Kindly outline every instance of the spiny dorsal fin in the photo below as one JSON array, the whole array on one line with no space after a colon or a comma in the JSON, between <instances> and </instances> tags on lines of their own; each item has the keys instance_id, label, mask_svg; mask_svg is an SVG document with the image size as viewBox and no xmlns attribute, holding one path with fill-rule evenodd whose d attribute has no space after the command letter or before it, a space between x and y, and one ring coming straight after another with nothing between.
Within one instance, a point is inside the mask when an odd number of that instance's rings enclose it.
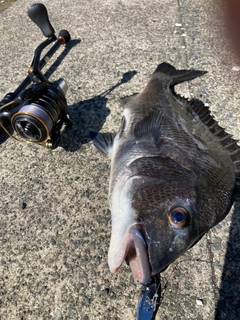
<instances>
[{"instance_id":1,"label":"spiny dorsal fin","mask_svg":"<svg viewBox=\"0 0 240 320\"><path fill-rule=\"evenodd\" d=\"M137 123L134 129L134 133L137 139L140 139L150 134L155 140L157 146L159 146L159 142L161 133L162 119L162 115L159 109L156 107L153 111L149 113L149 115Z\"/></svg>"},{"instance_id":2,"label":"spiny dorsal fin","mask_svg":"<svg viewBox=\"0 0 240 320\"><path fill-rule=\"evenodd\" d=\"M178 70L170 64L165 62L164 62L160 64L159 64L155 71L154 70L154 74L159 73L164 73L164 74L169 76L170 80L170 85L173 86L182 82L187 81L188 81L197 77L201 76L206 73L206 71L192 70L194 69L186 70Z\"/></svg>"},{"instance_id":3,"label":"spiny dorsal fin","mask_svg":"<svg viewBox=\"0 0 240 320\"><path fill-rule=\"evenodd\" d=\"M181 97L179 98L187 102L187 109L193 111L197 114L199 118L208 128L213 135L218 138L219 141L223 146L228 151L233 162L235 166L236 178L236 184L240 189L240 146L236 143L239 142L231 137L233 136L225 132L225 129L218 125L218 123L213 117L210 112L209 108L205 106L202 102L196 99L193 99L189 101L186 99Z\"/></svg>"},{"instance_id":4,"label":"spiny dorsal fin","mask_svg":"<svg viewBox=\"0 0 240 320\"><path fill-rule=\"evenodd\" d=\"M104 154L109 157L111 157L111 151L116 133L98 133L93 137L93 135L92 133L91 135L93 138L92 140L96 148L102 152Z\"/></svg>"}]
</instances>

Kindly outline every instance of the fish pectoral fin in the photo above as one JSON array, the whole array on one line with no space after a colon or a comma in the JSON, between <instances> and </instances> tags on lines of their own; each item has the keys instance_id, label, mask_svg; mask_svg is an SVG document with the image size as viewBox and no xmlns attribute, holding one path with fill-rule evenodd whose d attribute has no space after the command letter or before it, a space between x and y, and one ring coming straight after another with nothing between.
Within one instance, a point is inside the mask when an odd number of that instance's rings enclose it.
<instances>
[{"instance_id":1,"label":"fish pectoral fin","mask_svg":"<svg viewBox=\"0 0 240 320\"><path fill-rule=\"evenodd\" d=\"M160 73L164 73L164 74L169 76L170 80L170 86L173 86L182 82L187 81L188 81L197 77L201 76L206 73L206 71L192 70L194 69L186 70L178 70L174 67L168 63L164 62L164 63L159 64L157 68L154 73L155 74L159 72Z\"/></svg>"},{"instance_id":2,"label":"fish pectoral fin","mask_svg":"<svg viewBox=\"0 0 240 320\"><path fill-rule=\"evenodd\" d=\"M162 114L160 110L159 110L157 106L153 111L149 113L149 115L137 123L134 129L134 133L137 139L141 139L150 134L154 139L156 143L157 146L159 146L159 142L161 134L162 118Z\"/></svg>"},{"instance_id":3,"label":"fish pectoral fin","mask_svg":"<svg viewBox=\"0 0 240 320\"><path fill-rule=\"evenodd\" d=\"M97 133L93 139L92 140L96 148L102 152L104 154L109 157L110 157L111 150L114 142L114 140L116 133Z\"/></svg>"}]
</instances>

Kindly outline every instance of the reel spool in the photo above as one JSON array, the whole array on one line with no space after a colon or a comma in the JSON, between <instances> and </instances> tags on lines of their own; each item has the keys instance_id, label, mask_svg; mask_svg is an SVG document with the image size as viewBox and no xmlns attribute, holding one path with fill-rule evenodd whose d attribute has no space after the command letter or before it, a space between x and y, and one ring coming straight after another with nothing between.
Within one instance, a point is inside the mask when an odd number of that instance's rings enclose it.
<instances>
[{"instance_id":1,"label":"reel spool","mask_svg":"<svg viewBox=\"0 0 240 320\"><path fill-rule=\"evenodd\" d=\"M12 127L20 137L28 142L33 143L45 144L49 148L53 148L57 141L56 140L63 122L70 121L67 117L67 103L64 94L67 90L67 86L64 80L62 79L53 84L45 84L44 87L40 84L30 90L34 90L33 97L20 105L17 112L11 116L11 123Z\"/></svg>"}]
</instances>

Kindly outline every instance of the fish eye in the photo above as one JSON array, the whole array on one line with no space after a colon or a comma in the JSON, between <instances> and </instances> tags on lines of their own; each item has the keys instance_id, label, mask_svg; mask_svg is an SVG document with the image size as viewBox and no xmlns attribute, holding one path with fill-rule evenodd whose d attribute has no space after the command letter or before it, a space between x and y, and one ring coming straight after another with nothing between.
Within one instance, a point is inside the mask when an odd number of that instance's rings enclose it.
<instances>
[{"instance_id":1,"label":"fish eye","mask_svg":"<svg viewBox=\"0 0 240 320\"><path fill-rule=\"evenodd\" d=\"M189 214L187 210L185 208L181 207L175 207L170 210L169 217L169 221L172 226L180 229L186 227L189 222Z\"/></svg>"}]
</instances>

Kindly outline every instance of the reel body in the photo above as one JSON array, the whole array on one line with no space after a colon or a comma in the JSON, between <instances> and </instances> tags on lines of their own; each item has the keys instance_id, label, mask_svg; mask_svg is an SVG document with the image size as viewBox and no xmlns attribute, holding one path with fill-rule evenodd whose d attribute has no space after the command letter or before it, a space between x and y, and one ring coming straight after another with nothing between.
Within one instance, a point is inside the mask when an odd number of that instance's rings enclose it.
<instances>
[{"instance_id":1,"label":"reel body","mask_svg":"<svg viewBox=\"0 0 240 320\"><path fill-rule=\"evenodd\" d=\"M40 70L47 62L59 47L70 40L70 36L67 30L60 31L58 38L54 35L54 30L49 21L46 9L43 4L38 3L31 6L28 11L29 16L41 29L44 35L49 38L36 48L31 66L28 71L28 76L13 93L8 93L0 103L0 126L6 131L8 135L16 140L29 143L41 144L48 148L53 149L57 147L59 142L62 125L64 124L70 128L72 124L67 115L68 108L65 96L67 89L67 84L63 79L53 82L48 81ZM40 62L40 56L43 49L54 41L56 42ZM11 135L5 126L10 125L15 132L16 136Z\"/></svg>"},{"instance_id":2,"label":"reel body","mask_svg":"<svg viewBox=\"0 0 240 320\"><path fill-rule=\"evenodd\" d=\"M69 120L67 117L67 103L65 97L65 93L67 89L67 85L62 78L54 83L42 83L34 85L23 93L23 97L21 97L22 103L15 109L13 115L11 111L8 118L12 127L20 137L28 142L33 143L45 144L45 146L52 149L56 147L60 137L60 131L64 122L69 126Z\"/></svg>"}]
</instances>

